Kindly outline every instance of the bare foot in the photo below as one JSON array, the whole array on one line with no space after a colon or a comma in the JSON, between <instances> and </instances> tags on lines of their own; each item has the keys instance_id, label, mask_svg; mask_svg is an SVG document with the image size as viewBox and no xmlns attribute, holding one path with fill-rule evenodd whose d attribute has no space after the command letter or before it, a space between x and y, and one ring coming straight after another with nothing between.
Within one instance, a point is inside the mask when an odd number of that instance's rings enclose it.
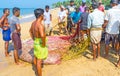
<instances>
[{"instance_id":1,"label":"bare foot","mask_svg":"<svg viewBox=\"0 0 120 76\"><path fill-rule=\"evenodd\" d=\"M22 65L24 63L20 62L17 62L14 64L18 65Z\"/></svg>"}]
</instances>

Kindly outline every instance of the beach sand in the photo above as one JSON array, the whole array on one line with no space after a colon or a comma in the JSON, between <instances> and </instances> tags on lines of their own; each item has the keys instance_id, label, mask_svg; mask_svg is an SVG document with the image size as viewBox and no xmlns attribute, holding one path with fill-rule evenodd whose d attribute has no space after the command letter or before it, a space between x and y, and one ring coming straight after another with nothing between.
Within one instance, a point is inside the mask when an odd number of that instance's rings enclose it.
<instances>
[{"instance_id":1,"label":"beach sand","mask_svg":"<svg viewBox=\"0 0 120 76\"><path fill-rule=\"evenodd\" d=\"M43 76L120 76L120 69L116 67L115 66L116 62L117 63L118 58L119 57L114 55L114 51L112 50L111 50L112 52L108 55L110 55L109 59L105 59L102 57L101 57L95 61L92 60L92 57L91 50L87 50L86 54L83 56L77 59L67 61L63 61L61 64L57 65L45 65L43 69ZM19 65L15 65L13 57L14 56L6 58L4 56L4 42L3 42L1 34L0 35L0 76L38 76L35 73L33 66L34 65L24 62L22 63L24 64L17 66ZM29 23L25 23L21 24L22 30L21 35L22 41L26 40L26 39L30 38L29 31L30 26L32 22L27 22ZM58 9L55 9L51 11L53 16L53 20L52 24L55 25L56 25L57 21L57 15ZM104 49L104 44L102 43L101 52L103 57ZM54 34L51 35L57 35L58 30L56 27L54 30ZM11 53L12 55L12 52Z\"/></svg>"}]
</instances>

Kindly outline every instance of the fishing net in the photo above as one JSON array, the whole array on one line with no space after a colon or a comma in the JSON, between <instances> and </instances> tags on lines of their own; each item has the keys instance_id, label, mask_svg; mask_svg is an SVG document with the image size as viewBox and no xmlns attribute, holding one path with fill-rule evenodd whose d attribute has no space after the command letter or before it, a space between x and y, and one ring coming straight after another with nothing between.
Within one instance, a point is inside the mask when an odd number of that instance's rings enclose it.
<instances>
[{"instance_id":1,"label":"fishing net","mask_svg":"<svg viewBox=\"0 0 120 76\"><path fill-rule=\"evenodd\" d=\"M47 44L49 53L47 59L43 61L45 65L46 64L59 64L61 62L61 58L64 52L65 53L66 52L68 47L70 46L69 37L67 36L49 36L48 39ZM23 45L23 47L21 51L19 51L19 55L20 59L25 61L28 62L32 63L33 61L33 56L34 58L33 52L34 48L33 50L33 40L31 39L27 39L29 40L24 41L22 45Z\"/></svg>"}]
</instances>

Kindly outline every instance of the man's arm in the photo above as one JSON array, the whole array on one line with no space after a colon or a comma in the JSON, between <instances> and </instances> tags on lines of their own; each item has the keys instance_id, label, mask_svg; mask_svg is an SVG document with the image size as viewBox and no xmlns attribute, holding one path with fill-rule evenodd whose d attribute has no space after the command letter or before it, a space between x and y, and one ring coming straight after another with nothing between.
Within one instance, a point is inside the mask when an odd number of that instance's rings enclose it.
<instances>
[{"instance_id":1,"label":"man's arm","mask_svg":"<svg viewBox=\"0 0 120 76\"><path fill-rule=\"evenodd\" d=\"M52 21L52 14L50 14L50 21Z\"/></svg>"},{"instance_id":2,"label":"man's arm","mask_svg":"<svg viewBox=\"0 0 120 76\"><path fill-rule=\"evenodd\" d=\"M87 26L88 30L87 31L88 37L90 34L90 29L92 24L91 20L92 21L91 17L92 16L88 15L88 19Z\"/></svg>"},{"instance_id":3,"label":"man's arm","mask_svg":"<svg viewBox=\"0 0 120 76\"><path fill-rule=\"evenodd\" d=\"M33 22L29 31L31 37L34 41L33 31Z\"/></svg>"},{"instance_id":4,"label":"man's arm","mask_svg":"<svg viewBox=\"0 0 120 76\"><path fill-rule=\"evenodd\" d=\"M2 28L2 23L7 16L4 14L0 19L0 28Z\"/></svg>"},{"instance_id":5,"label":"man's arm","mask_svg":"<svg viewBox=\"0 0 120 76\"><path fill-rule=\"evenodd\" d=\"M46 39L45 30L43 26L44 25L39 25L39 31L42 41L42 46L45 47L46 45Z\"/></svg>"},{"instance_id":6,"label":"man's arm","mask_svg":"<svg viewBox=\"0 0 120 76\"><path fill-rule=\"evenodd\" d=\"M20 34L21 28L20 24L16 24L16 32L19 32Z\"/></svg>"},{"instance_id":7,"label":"man's arm","mask_svg":"<svg viewBox=\"0 0 120 76\"><path fill-rule=\"evenodd\" d=\"M108 23L108 21L106 20L104 20L104 23L102 27L105 28L106 28L106 27Z\"/></svg>"}]
</instances>

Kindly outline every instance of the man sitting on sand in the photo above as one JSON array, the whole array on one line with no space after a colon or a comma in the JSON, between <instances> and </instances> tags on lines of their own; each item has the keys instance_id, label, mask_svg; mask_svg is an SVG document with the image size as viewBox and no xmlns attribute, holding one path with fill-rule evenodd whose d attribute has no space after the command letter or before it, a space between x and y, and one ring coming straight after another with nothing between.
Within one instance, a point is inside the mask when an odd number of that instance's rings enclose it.
<instances>
[{"instance_id":1,"label":"man sitting on sand","mask_svg":"<svg viewBox=\"0 0 120 76\"><path fill-rule=\"evenodd\" d=\"M11 35L14 46L14 59L16 64L19 65L20 64L18 54L18 50L19 52L22 48L22 45L20 35L21 29L20 22L18 17L20 16L20 9L16 7L14 7L12 11L13 13L13 15L10 19L10 24L11 34L13 35Z\"/></svg>"},{"instance_id":2,"label":"man sitting on sand","mask_svg":"<svg viewBox=\"0 0 120 76\"><path fill-rule=\"evenodd\" d=\"M66 16L66 12L64 6L61 5L60 7L60 11L58 13L58 21L59 31L61 35L62 26L63 27L64 27L66 32L67 32L68 34L67 29L65 22Z\"/></svg>"},{"instance_id":3,"label":"man sitting on sand","mask_svg":"<svg viewBox=\"0 0 120 76\"><path fill-rule=\"evenodd\" d=\"M4 15L1 17L0 22L0 28L2 28L3 39L5 42L5 55L6 57L9 56L8 48L9 46L9 41L11 40L10 35L11 33L9 24L7 16L8 17L10 13L10 10L7 8L6 7L3 11Z\"/></svg>"},{"instance_id":4,"label":"man sitting on sand","mask_svg":"<svg viewBox=\"0 0 120 76\"><path fill-rule=\"evenodd\" d=\"M44 10L39 8L40 9L35 9L34 12L36 19L32 24L31 28L30 29L30 34L32 38L34 41L34 65L35 65L37 70L38 76L42 76L42 71L41 67L42 61L43 59L47 58L48 52L48 50L46 46L46 38L44 24L43 26L42 22L44 18Z\"/></svg>"},{"instance_id":5,"label":"man sitting on sand","mask_svg":"<svg viewBox=\"0 0 120 76\"><path fill-rule=\"evenodd\" d=\"M110 40L112 39L112 47L115 48L117 56L118 54L118 37L120 24L119 19L120 21L120 10L117 6L118 2L118 0L111 0L112 8L107 11L105 18L105 22L103 26L103 28L107 29L104 31L106 31L105 38L105 53L106 51L105 55L106 59L108 57L109 49Z\"/></svg>"},{"instance_id":6,"label":"man sitting on sand","mask_svg":"<svg viewBox=\"0 0 120 76\"><path fill-rule=\"evenodd\" d=\"M52 27L51 23L52 19L52 16L49 10L49 6L47 4L45 7L44 17L44 21L46 34L51 35L52 31Z\"/></svg>"},{"instance_id":7,"label":"man sitting on sand","mask_svg":"<svg viewBox=\"0 0 120 76\"><path fill-rule=\"evenodd\" d=\"M93 2L92 7L94 10L93 12L88 15L88 22L87 26L90 31L90 39L92 44L93 54L93 60L95 60L97 59L95 58L100 56L100 44L102 33L102 26L104 22L104 13L99 10L98 9L98 3L97 2ZM97 52L97 56L96 54Z\"/></svg>"}]
</instances>

